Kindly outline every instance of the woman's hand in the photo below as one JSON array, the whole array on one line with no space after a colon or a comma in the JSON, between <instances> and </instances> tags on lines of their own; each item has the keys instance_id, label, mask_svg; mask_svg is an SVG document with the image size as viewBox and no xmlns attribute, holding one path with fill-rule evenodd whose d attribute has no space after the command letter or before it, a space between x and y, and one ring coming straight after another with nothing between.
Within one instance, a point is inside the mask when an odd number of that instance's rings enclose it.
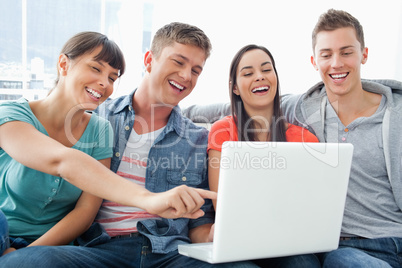
<instances>
[{"instance_id":1,"label":"woman's hand","mask_svg":"<svg viewBox=\"0 0 402 268\"><path fill-rule=\"evenodd\" d=\"M144 209L150 213L165 218L179 218L181 217L195 219L204 215L204 211L199 208L205 203L205 199L210 199L215 200L217 197L217 193L202 189L194 188L182 185L165 192L159 193L149 193L144 201Z\"/></svg>"}]
</instances>

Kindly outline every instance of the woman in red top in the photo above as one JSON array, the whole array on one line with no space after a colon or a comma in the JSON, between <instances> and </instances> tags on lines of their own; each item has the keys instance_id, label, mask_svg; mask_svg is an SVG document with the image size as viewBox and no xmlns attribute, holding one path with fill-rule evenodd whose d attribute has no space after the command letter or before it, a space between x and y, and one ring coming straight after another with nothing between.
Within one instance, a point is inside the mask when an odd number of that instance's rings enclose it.
<instances>
[{"instance_id":1,"label":"woman in red top","mask_svg":"<svg viewBox=\"0 0 402 268\"><path fill-rule=\"evenodd\" d=\"M247 45L238 52L233 59L230 67L229 82L232 116L228 116L214 123L211 128L209 135L208 147L209 163L209 182L211 190L217 191L221 149L223 142L228 141L258 141L299 142L318 142L318 139L310 132L306 129L286 122L281 110L280 103L280 99L279 82L274 60L271 53L265 47L254 45Z\"/></svg>"},{"instance_id":2,"label":"woman in red top","mask_svg":"<svg viewBox=\"0 0 402 268\"><path fill-rule=\"evenodd\" d=\"M230 67L229 82L232 116L228 116L218 121L213 124L210 131L208 144L209 168L208 172L210 189L217 192L218 188L219 172L222 143L228 141L263 141L294 142L318 142L318 139L310 132L307 129L287 123L281 111L280 102L279 82L274 59L269 51L265 47L254 45L247 45L238 52L233 59ZM303 255L287 258L281 258L262 260L262 265L274 265L279 264L280 268L296 263L300 263L301 258L307 258L306 264L319 266L318 260L316 261L314 255ZM214 205L216 208L216 200L214 200ZM212 231L210 238L212 238Z\"/></svg>"}]
</instances>

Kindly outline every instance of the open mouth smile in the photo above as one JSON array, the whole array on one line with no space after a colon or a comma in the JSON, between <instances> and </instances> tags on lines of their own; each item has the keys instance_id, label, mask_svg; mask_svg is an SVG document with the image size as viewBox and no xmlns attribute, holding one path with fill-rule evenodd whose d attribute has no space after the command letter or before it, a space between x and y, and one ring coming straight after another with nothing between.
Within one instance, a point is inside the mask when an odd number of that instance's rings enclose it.
<instances>
[{"instance_id":1,"label":"open mouth smile","mask_svg":"<svg viewBox=\"0 0 402 268\"><path fill-rule=\"evenodd\" d=\"M180 92L181 92L186 89L185 87L181 85L174 81L170 80L169 81L169 82L172 87Z\"/></svg>"},{"instance_id":2,"label":"open mouth smile","mask_svg":"<svg viewBox=\"0 0 402 268\"><path fill-rule=\"evenodd\" d=\"M268 91L270 87L268 86L262 86L260 87L254 88L252 91L252 93L259 93L266 92Z\"/></svg>"},{"instance_id":3,"label":"open mouth smile","mask_svg":"<svg viewBox=\"0 0 402 268\"><path fill-rule=\"evenodd\" d=\"M349 74L347 71L346 73L332 74L328 75L334 80L340 80L345 79L348 75Z\"/></svg>"},{"instance_id":4,"label":"open mouth smile","mask_svg":"<svg viewBox=\"0 0 402 268\"><path fill-rule=\"evenodd\" d=\"M90 96L94 99L99 100L102 96L103 95L94 90L90 88L85 88L86 92L88 92Z\"/></svg>"}]
</instances>

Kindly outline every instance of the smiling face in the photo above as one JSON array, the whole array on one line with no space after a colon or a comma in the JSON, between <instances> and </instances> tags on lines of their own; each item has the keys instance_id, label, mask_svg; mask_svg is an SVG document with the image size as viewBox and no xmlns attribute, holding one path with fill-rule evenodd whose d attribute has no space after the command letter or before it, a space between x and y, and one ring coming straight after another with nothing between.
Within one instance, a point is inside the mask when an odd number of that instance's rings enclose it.
<instances>
[{"instance_id":1,"label":"smiling face","mask_svg":"<svg viewBox=\"0 0 402 268\"><path fill-rule=\"evenodd\" d=\"M164 48L159 56L155 58L151 52L148 52L145 57L145 63L146 69L149 75L148 79L149 93L152 103L157 104L161 104L175 106L183 99L191 93L194 88L201 73L206 60L206 56L204 50L196 46L190 45L185 45L176 42L172 45Z\"/></svg>"},{"instance_id":2,"label":"smiling face","mask_svg":"<svg viewBox=\"0 0 402 268\"><path fill-rule=\"evenodd\" d=\"M90 53L87 53L80 56L73 60L69 59L66 55L62 54L59 58L59 72L61 73L62 77L61 81L64 81L64 87L66 90L66 94L69 94L71 98L75 100L75 103L83 106L88 109L94 109L102 102L106 100L113 92L113 86L118 77L119 70L115 69L105 62L96 60L96 57L103 47L99 47Z\"/></svg>"},{"instance_id":3,"label":"smiling face","mask_svg":"<svg viewBox=\"0 0 402 268\"><path fill-rule=\"evenodd\" d=\"M277 76L274 70L272 60L267 53L259 49L254 49L244 53L238 65L236 79L236 84L233 90L234 94L240 96L243 102L246 111L250 114L258 113L258 110L270 108L273 109L273 101L277 92Z\"/></svg>"},{"instance_id":4,"label":"smiling face","mask_svg":"<svg viewBox=\"0 0 402 268\"><path fill-rule=\"evenodd\" d=\"M326 87L328 97L332 99L347 95L362 89L361 80L361 64L366 64L368 52L367 48L361 48L361 45L356 36L355 30L351 27L345 27L330 31L322 31L317 34L316 39L316 45L314 51L314 56L311 57L311 61L315 69L319 71L322 80Z\"/></svg>"}]
</instances>

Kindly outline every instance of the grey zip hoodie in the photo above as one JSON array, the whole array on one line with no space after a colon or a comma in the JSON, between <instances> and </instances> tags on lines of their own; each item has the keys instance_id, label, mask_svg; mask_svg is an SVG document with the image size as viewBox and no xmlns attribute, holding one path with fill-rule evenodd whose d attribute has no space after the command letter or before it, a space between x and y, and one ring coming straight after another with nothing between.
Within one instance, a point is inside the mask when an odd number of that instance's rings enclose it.
<instances>
[{"instance_id":1,"label":"grey zip hoodie","mask_svg":"<svg viewBox=\"0 0 402 268\"><path fill-rule=\"evenodd\" d=\"M402 211L402 83L394 80L362 80L363 89L367 91L386 95L387 99L386 110L384 115L382 128L384 152L388 176L397 205ZM305 93L301 95L286 95L282 96L282 107L284 114L287 118L288 122L305 127L315 134L321 142L325 142L324 127L325 106L323 104L326 99L326 92L323 82L319 82Z\"/></svg>"}]
</instances>

